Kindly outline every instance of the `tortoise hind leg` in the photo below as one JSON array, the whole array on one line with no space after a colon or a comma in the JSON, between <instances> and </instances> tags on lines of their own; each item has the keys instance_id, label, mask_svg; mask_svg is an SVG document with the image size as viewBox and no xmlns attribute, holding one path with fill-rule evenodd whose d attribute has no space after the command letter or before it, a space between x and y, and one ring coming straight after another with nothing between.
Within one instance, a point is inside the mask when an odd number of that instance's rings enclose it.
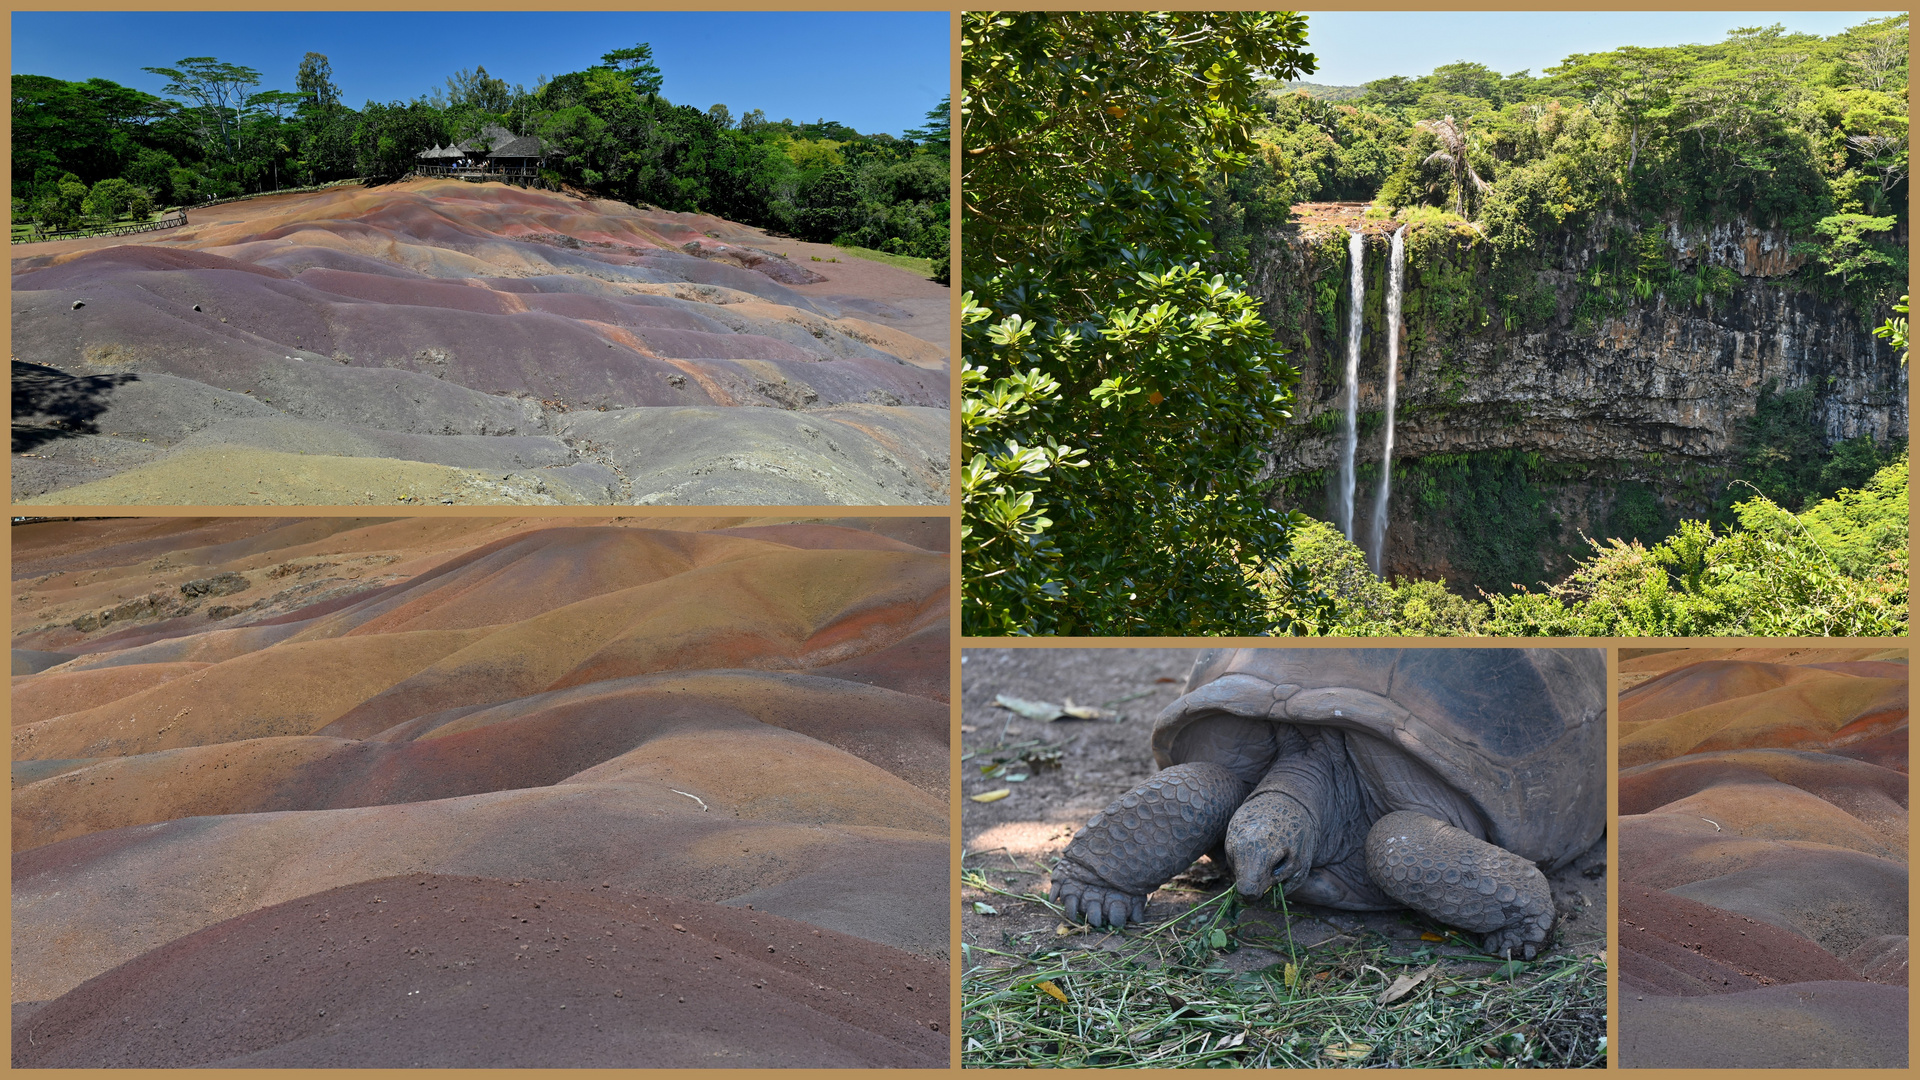
<instances>
[{"instance_id":1,"label":"tortoise hind leg","mask_svg":"<svg viewBox=\"0 0 1920 1080\"><path fill-rule=\"evenodd\" d=\"M1051 896L1073 920L1084 917L1091 925L1123 926L1127 921L1144 921L1146 896L1221 842L1232 813L1246 794L1247 784L1225 768L1211 763L1186 763L1162 770L1094 816L1075 836L1054 869Z\"/></svg>"},{"instance_id":2,"label":"tortoise hind leg","mask_svg":"<svg viewBox=\"0 0 1920 1080\"><path fill-rule=\"evenodd\" d=\"M1531 958L1545 943L1555 918L1551 892L1543 873L1531 862L1455 827L1420 813L1401 811L1382 816L1369 831L1366 847L1368 872L1379 887L1400 902L1446 924L1484 935L1482 944L1490 954Z\"/></svg>"}]
</instances>

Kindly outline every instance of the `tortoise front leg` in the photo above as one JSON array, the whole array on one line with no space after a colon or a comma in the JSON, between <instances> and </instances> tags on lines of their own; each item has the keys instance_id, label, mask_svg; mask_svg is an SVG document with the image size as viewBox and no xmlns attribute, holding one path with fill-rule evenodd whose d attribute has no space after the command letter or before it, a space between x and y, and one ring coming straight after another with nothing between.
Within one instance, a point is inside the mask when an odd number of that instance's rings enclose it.
<instances>
[{"instance_id":1,"label":"tortoise front leg","mask_svg":"<svg viewBox=\"0 0 1920 1080\"><path fill-rule=\"evenodd\" d=\"M1545 943L1555 918L1551 892L1545 877L1533 863L1451 825L1419 813L1401 811L1382 816L1369 832L1366 845L1368 871L1376 885L1400 902L1446 924L1484 935L1483 946L1489 954L1511 957L1517 950L1530 960Z\"/></svg>"},{"instance_id":2,"label":"tortoise front leg","mask_svg":"<svg viewBox=\"0 0 1920 1080\"><path fill-rule=\"evenodd\" d=\"M1220 843L1233 812L1245 795L1248 785L1224 767L1209 763L1188 763L1166 768L1115 801L1078 831L1054 869L1051 896L1073 920L1083 918L1092 925L1122 926L1128 921L1145 921L1146 896Z\"/></svg>"}]
</instances>

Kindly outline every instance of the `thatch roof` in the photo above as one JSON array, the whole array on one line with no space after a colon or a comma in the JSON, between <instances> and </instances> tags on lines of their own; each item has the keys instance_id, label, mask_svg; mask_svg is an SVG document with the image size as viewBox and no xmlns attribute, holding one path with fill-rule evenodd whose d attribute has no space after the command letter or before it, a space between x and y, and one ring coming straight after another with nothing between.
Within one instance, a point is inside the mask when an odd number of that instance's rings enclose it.
<instances>
[{"instance_id":1,"label":"thatch roof","mask_svg":"<svg viewBox=\"0 0 1920 1080\"><path fill-rule=\"evenodd\" d=\"M459 150L469 155L480 153L483 139L490 148L486 153L489 159L510 158L540 158L543 154L543 148L539 139L531 136L517 136L498 125L487 125L479 137L458 144Z\"/></svg>"},{"instance_id":2,"label":"thatch roof","mask_svg":"<svg viewBox=\"0 0 1920 1080\"><path fill-rule=\"evenodd\" d=\"M463 156L462 152L453 146L443 148L437 145L429 149L423 151L416 155L419 160L427 160L457 159Z\"/></svg>"},{"instance_id":3,"label":"thatch roof","mask_svg":"<svg viewBox=\"0 0 1920 1080\"><path fill-rule=\"evenodd\" d=\"M538 158L543 156L543 145L537 137L529 136L514 136L508 141L495 145L489 155L490 159L509 158Z\"/></svg>"}]
</instances>

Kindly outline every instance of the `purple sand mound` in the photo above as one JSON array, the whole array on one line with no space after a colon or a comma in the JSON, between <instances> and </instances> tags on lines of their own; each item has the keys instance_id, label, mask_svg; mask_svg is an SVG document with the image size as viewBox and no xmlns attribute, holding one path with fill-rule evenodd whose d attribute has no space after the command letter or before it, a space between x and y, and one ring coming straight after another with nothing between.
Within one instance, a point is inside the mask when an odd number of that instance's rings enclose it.
<instances>
[{"instance_id":1,"label":"purple sand mound","mask_svg":"<svg viewBox=\"0 0 1920 1080\"><path fill-rule=\"evenodd\" d=\"M249 202L228 220L176 230L143 243L94 249L81 243L14 260L12 297L16 395L85 404L85 424L16 408L16 499L45 498L137 470L142 502L205 503L173 475L209 445L269 445L296 436L309 457L415 461L497 474L505 450L564 460L538 494L583 503L657 501L678 484L698 488L685 502L747 504L935 504L947 501L947 290L908 272L870 262L835 270L839 288L779 259L753 254L740 265L687 255L675 239L691 227L631 207L508 188L421 181ZM830 406L904 411L891 438L870 442L840 430L821 449L797 443L782 414ZM711 459L664 461L702 423L736 446L738 466L714 477ZM562 439L568 418L637 408L645 421ZM127 501L125 484L85 488L94 501ZM488 435L531 439L517 447L484 447ZM903 458L934 475L897 480ZM645 475L624 475L631 461L657 462ZM688 421L676 427L658 418L676 410ZM701 225L743 229L708 217Z\"/></svg>"},{"instance_id":2,"label":"purple sand mound","mask_svg":"<svg viewBox=\"0 0 1920 1080\"><path fill-rule=\"evenodd\" d=\"M19 649L13 649L11 659L12 675L34 674L72 659L75 654Z\"/></svg>"},{"instance_id":3,"label":"purple sand mound","mask_svg":"<svg viewBox=\"0 0 1920 1080\"><path fill-rule=\"evenodd\" d=\"M950 676L944 665L949 653L949 629L942 624L922 630L885 649L852 660L814 669L809 674L847 680L927 698L944 703L950 700Z\"/></svg>"},{"instance_id":4,"label":"purple sand mound","mask_svg":"<svg viewBox=\"0 0 1920 1080\"><path fill-rule=\"evenodd\" d=\"M1905 1068L1908 1063L1908 990L1864 982L1805 982L1709 996L1660 996L1621 987L1619 1066L1631 1068Z\"/></svg>"},{"instance_id":5,"label":"purple sand mound","mask_svg":"<svg viewBox=\"0 0 1920 1080\"><path fill-rule=\"evenodd\" d=\"M23 1019L14 1029L14 1067L866 1067L943 1067L948 1063L946 966L878 945L769 914L690 900L543 882L414 875L354 884L242 915L153 950L76 988Z\"/></svg>"},{"instance_id":6,"label":"purple sand mound","mask_svg":"<svg viewBox=\"0 0 1920 1080\"><path fill-rule=\"evenodd\" d=\"M1891 985L1908 986L1909 942L1907 934L1883 935L1868 940L1848 954L1845 960L1850 967L1860 972L1867 980Z\"/></svg>"},{"instance_id":7,"label":"purple sand mound","mask_svg":"<svg viewBox=\"0 0 1920 1080\"><path fill-rule=\"evenodd\" d=\"M1667 670L1619 696L1625 768L1620 773L1619 1067L1904 1067L1907 1063L1908 868L1907 670L1902 651L1758 648L1671 653L1650 667L1638 656L1625 658L1640 671Z\"/></svg>"},{"instance_id":8,"label":"purple sand mound","mask_svg":"<svg viewBox=\"0 0 1920 1080\"><path fill-rule=\"evenodd\" d=\"M545 881L723 906L745 917L778 916L945 964L950 943L949 712L945 697L949 519L815 519L811 515L521 518L55 520L15 527L16 648L74 658L15 680L17 758L36 747L120 740L123 757L77 749L14 762L11 972L16 1024L94 977L228 920L358 883L414 874ZM290 1046L236 1047L204 1034L231 1010L183 1024L192 1059L254 1065L369 1061L327 1029L294 1032ZM356 702L413 678L418 661L472 647L433 692L345 737L312 735ZM789 1057L722 1056L716 1064L918 1064L894 1047L870 1053L857 1033L779 1040ZM534 1063L669 1064L692 1059L590 1056ZM702 998L698 1032L743 1009ZM352 984L342 994L372 993L357 1018L384 1017L382 991ZM367 1044L414 1047L395 1029ZM400 1052L375 1064L441 1059ZM480 1055L464 1063L514 1063L512 1055Z\"/></svg>"},{"instance_id":9,"label":"purple sand mound","mask_svg":"<svg viewBox=\"0 0 1920 1080\"><path fill-rule=\"evenodd\" d=\"M805 824L844 823L944 831L945 822L931 820L932 808L867 769L886 769L945 802L945 745L934 730L945 711L925 701L836 680L809 678L803 687L813 705L841 702L845 713L817 714L792 707L791 677L741 672L614 681L494 707L472 728L436 738L433 729L483 710L459 709L414 720L371 740L283 738L199 746L113 759L68 782L85 785L84 805L61 808L66 792L16 792L13 849L18 852L87 831L192 816L395 805L555 784L646 745L698 745L808 756L815 784L871 789L863 801L842 797L798 805L790 798L776 800L780 819ZM685 768L679 783L713 799L697 769ZM743 683L772 700L736 704L735 695ZM737 804L729 808L736 816L756 816L763 811ZM703 693L715 674L722 674L722 693Z\"/></svg>"},{"instance_id":10,"label":"purple sand mound","mask_svg":"<svg viewBox=\"0 0 1920 1080\"><path fill-rule=\"evenodd\" d=\"M1871 937L1906 933L1908 922L1908 871L1906 865L1851 852L1837 852L1827 857L1783 857L1773 863L1671 888L1671 892L1717 907L1759 919L1798 933L1838 956L1850 953Z\"/></svg>"},{"instance_id":11,"label":"purple sand mound","mask_svg":"<svg viewBox=\"0 0 1920 1080\"><path fill-rule=\"evenodd\" d=\"M188 818L89 834L15 854L13 864L13 993L22 1000L46 999L156 946L254 909L347 884L408 872L503 877L518 875L723 901L734 900L924 955L945 952L949 919L949 848L944 836L868 827L805 826L698 811L691 801L658 782L573 783L392 806ZM762 903L755 894L776 887L785 901Z\"/></svg>"},{"instance_id":12,"label":"purple sand mound","mask_svg":"<svg viewBox=\"0 0 1920 1080\"><path fill-rule=\"evenodd\" d=\"M1644 992L1687 996L1736 992L1768 985L1814 981L1852 981L1860 975L1818 946L1800 936L1761 921L1658 890L1623 886L1620 895L1620 979Z\"/></svg>"},{"instance_id":13,"label":"purple sand mound","mask_svg":"<svg viewBox=\"0 0 1920 1080\"><path fill-rule=\"evenodd\" d=\"M1836 755L1853 759L1903 773L1907 773L1909 760L1908 741L1908 729L1903 726L1896 730L1856 743L1834 748L1831 752Z\"/></svg>"}]
</instances>

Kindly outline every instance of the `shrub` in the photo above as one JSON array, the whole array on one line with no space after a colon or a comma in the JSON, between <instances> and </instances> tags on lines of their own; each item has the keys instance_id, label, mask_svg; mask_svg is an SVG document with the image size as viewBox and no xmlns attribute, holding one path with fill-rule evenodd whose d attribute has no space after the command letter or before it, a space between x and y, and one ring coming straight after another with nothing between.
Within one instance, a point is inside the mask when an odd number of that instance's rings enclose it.
<instances>
[{"instance_id":1,"label":"shrub","mask_svg":"<svg viewBox=\"0 0 1920 1080\"><path fill-rule=\"evenodd\" d=\"M124 215L135 188L125 180L117 177L101 180L95 184L83 202L83 211L89 216L105 222L113 222Z\"/></svg>"},{"instance_id":2,"label":"shrub","mask_svg":"<svg viewBox=\"0 0 1920 1080\"><path fill-rule=\"evenodd\" d=\"M54 231L76 228L82 223L83 207L88 193L86 188L73 174L68 173L55 185L52 192L41 197L34 205L34 218L43 229Z\"/></svg>"},{"instance_id":3,"label":"shrub","mask_svg":"<svg viewBox=\"0 0 1920 1080\"><path fill-rule=\"evenodd\" d=\"M144 188L134 187L128 199L126 210L127 216L133 220L142 222L152 217L156 207L153 197Z\"/></svg>"}]
</instances>

